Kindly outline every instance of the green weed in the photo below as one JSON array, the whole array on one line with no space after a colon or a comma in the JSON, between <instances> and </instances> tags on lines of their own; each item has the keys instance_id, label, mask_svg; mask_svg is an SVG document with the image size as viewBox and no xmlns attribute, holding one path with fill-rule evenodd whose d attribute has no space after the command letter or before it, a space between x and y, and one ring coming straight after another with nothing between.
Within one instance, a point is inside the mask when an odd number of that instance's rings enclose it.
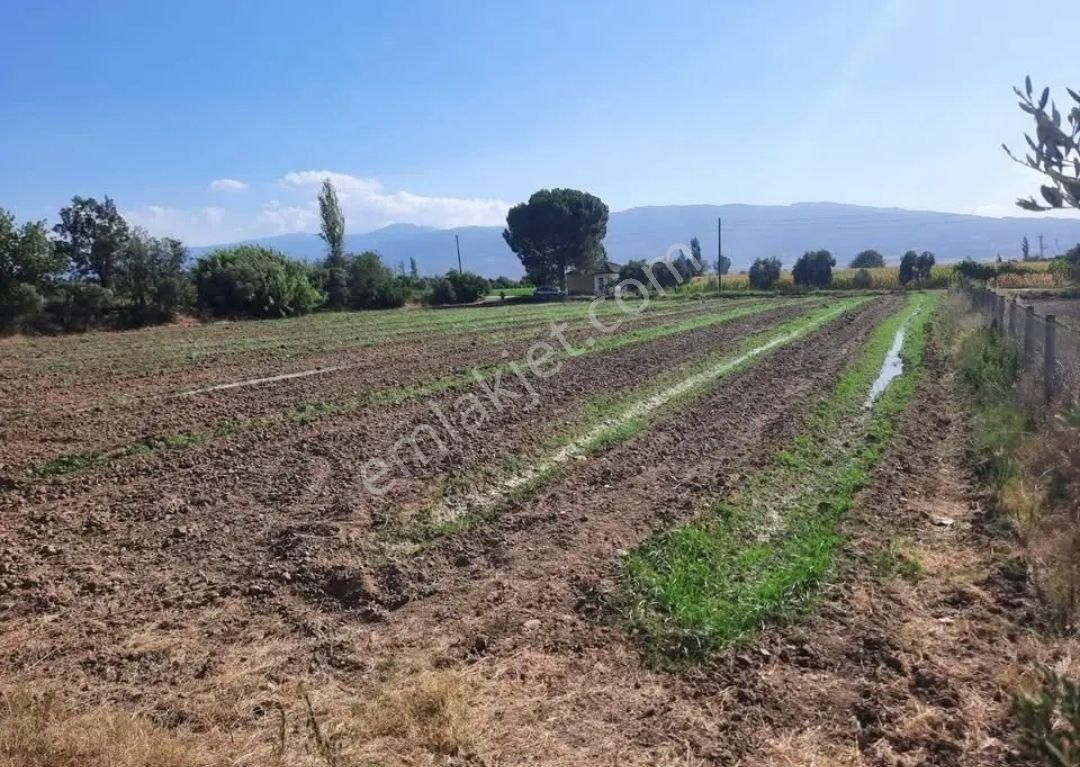
<instances>
[{"instance_id":1,"label":"green weed","mask_svg":"<svg viewBox=\"0 0 1080 767\"><path fill-rule=\"evenodd\" d=\"M1014 702L1014 709L1020 725L1017 739L1023 763L1048 767L1074 767L1080 763L1080 685L1074 680L1066 678L1049 668L1042 668L1040 672L1040 689L1033 695L1019 695Z\"/></svg>"},{"instance_id":2,"label":"green weed","mask_svg":"<svg viewBox=\"0 0 1080 767\"><path fill-rule=\"evenodd\" d=\"M765 623L780 620L800 609L826 575L842 539L835 531L836 524L850 507L856 490L866 484L914 390L921 361L925 324L936 303L936 295L912 295L907 310L880 323L861 355L842 377L831 396L813 416L810 428L777 457L774 467L753 479L742 493L730 501L721 501L695 520L655 537L626 559L626 603L631 623L643 634L655 659L662 663L698 661L720 647L749 638ZM908 325L904 347L905 371L889 385L867 413L864 399L902 322Z\"/></svg>"},{"instance_id":3,"label":"green weed","mask_svg":"<svg viewBox=\"0 0 1080 767\"><path fill-rule=\"evenodd\" d=\"M887 579L898 578L911 582L916 582L921 579L923 572L923 565L917 556L905 550L903 546L893 541L888 548L884 549L877 554L875 564L880 576Z\"/></svg>"}]
</instances>

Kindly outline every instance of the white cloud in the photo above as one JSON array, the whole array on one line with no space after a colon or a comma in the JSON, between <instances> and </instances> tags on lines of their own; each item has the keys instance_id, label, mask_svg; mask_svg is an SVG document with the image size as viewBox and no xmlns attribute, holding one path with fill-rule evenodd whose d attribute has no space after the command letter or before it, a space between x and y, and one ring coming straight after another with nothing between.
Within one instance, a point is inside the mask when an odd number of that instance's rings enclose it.
<instances>
[{"instance_id":1,"label":"white cloud","mask_svg":"<svg viewBox=\"0 0 1080 767\"><path fill-rule=\"evenodd\" d=\"M510 205L504 201L492 199L426 196L404 191L388 193L377 179L360 177L333 171L309 171L292 171L283 177L284 184L290 187L315 190L328 177L334 185L347 220L351 218L357 219L365 226L381 226L392 223L411 223L444 228L463 226L497 225L503 222Z\"/></svg>"},{"instance_id":2,"label":"white cloud","mask_svg":"<svg viewBox=\"0 0 1080 767\"><path fill-rule=\"evenodd\" d=\"M274 199L266 203L257 215L255 220L261 233L268 234L282 234L286 233L314 231L317 226L318 216L317 204L313 202L306 205L284 205L278 200Z\"/></svg>"},{"instance_id":3,"label":"white cloud","mask_svg":"<svg viewBox=\"0 0 1080 767\"><path fill-rule=\"evenodd\" d=\"M192 245L220 244L258 237L299 232L316 232L319 227L317 192L324 179L329 178L336 188L346 220L347 233L356 233L373 230L393 223L412 223L440 228L502 224L510 205L500 200L479 198L430 196L405 191L387 192L379 180L332 171L307 170L285 173L274 186L273 196L259 197L260 184L250 188L246 183L232 179L219 179L209 184L212 190L235 192L250 190L249 194L236 197L227 205L183 208L154 204L123 211L125 216L133 225L144 227L153 235L177 237Z\"/></svg>"},{"instance_id":4,"label":"white cloud","mask_svg":"<svg viewBox=\"0 0 1080 767\"><path fill-rule=\"evenodd\" d=\"M151 235L159 237L174 237L193 244L215 241L217 237L229 235L228 214L224 209L216 207L206 207L195 212L162 205L148 205L138 208L122 210L122 214L129 224L146 229Z\"/></svg>"},{"instance_id":5,"label":"white cloud","mask_svg":"<svg viewBox=\"0 0 1080 767\"><path fill-rule=\"evenodd\" d=\"M248 184L239 180L229 178L215 179L209 185L210 189L215 191L236 192L241 192L248 189Z\"/></svg>"},{"instance_id":6,"label":"white cloud","mask_svg":"<svg viewBox=\"0 0 1080 767\"><path fill-rule=\"evenodd\" d=\"M333 184L340 198L354 194L369 195L381 193L382 185L378 180L362 178L339 172L325 170L323 171L295 171L286 173L282 180L286 185L294 187L320 187L325 179L329 179Z\"/></svg>"}]
</instances>

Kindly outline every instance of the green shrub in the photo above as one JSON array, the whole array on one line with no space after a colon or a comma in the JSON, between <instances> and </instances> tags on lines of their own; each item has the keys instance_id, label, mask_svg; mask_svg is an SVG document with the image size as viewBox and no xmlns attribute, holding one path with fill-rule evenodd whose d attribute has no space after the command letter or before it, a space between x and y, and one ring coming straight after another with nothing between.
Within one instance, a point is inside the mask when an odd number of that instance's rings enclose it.
<instances>
[{"instance_id":1,"label":"green shrub","mask_svg":"<svg viewBox=\"0 0 1080 767\"><path fill-rule=\"evenodd\" d=\"M360 309L392 308L402 306L409 295L409 288L404 282L396 277L390 269L383 264L378 254L372 251L367 251L351 258L348 271L348 303L351 308Z\"/></svg>"},{"instance_id":2,"label":"green shrub","mask_svg":"<svg viewBox=\"0 0 1080 767\"><path fill-rule=\"evenodd\" d=\"M958 359L959 370L964 381L971 389L975 396L984 401L994 401L1009 397L1013 387L1021 372L1021 361L1019 355L1006 340L1000 330L982 329L965 338L961 346Z\"/></svg>"},{"instance_id":3,"label":"green shrub","mask_svg":"<svg viewBox=\"0 0 1080 767\"><path fill-rule=\"evenodd\" d=\"M971 334L963 340L957 358L958 369L972 401L979 404L972 416L972 430L971 439L976 468L985 480L1000 488L1015 472L1013 451L1027 425L1027 417L1017 401L1014 387L1021 370L1021 359L1000 330L983 329Z\"/></svg>"},{"instance_id":4,"label":"green shrub","mask_svg":"<svg viewBox=\"0 0 1080 767\"><path fill-rule=\"evenodd\" d=\"M10 286L5 293L0 294L0 329L20 329L33 325L41 314L44 304L44 300L37 290L30 284L18 282Z\"/></svg>"},{"instance_id":5,"label":"green shrub","mask_svg":"<svg viewBox=\"0 0 1080 767\"><path fill-rule=\"evenodd\" d=\"M1062 255L1054 259L1051 264L1050 270L1054 275L1058 282L1063 283L1080 281L1080 243L1070 249Z\"/></svg>"},{"instance_id":6,"label":"green shrub","mask_svg":"<svg viewBox=\"0 0 1080 767\"><path fill-rule=\"evenodd\" d=\"M179 240L168 238L152 238L137 229L124 246L116 268L116 286L121 295L131 302L128 312L129 320L135 324L169 321L178 313L190 308L195 298L194 286L184 268L188 252Z\"/></svg>"},{"instance_id":7,"label":"green shrub","mask_svg":"<svg viewBox=\"0 0 1080 767\"><path fill-rule=\"evenodd\" d=\"M447 273L446 277L439 277L432 280L423 299L425 304L434 305L459 304L473 303L486 295L491 288L490 283L484 278L474 273L468 272L459 272L455 270Z\"/></svg>"},{"instance_id":8,"label":"green shrub","mask_svg":"<svg viewBox=\"0 0 1080 767\"><path fill-rule=\"evenodd\" d=\"M442 305L458 303L456 293L450 280L445 277L439 277L431 280L428 290L424 295L424 303L431 305Z\"/></svg>"},{"instance_id":9,"label":"green shrub","mask_svg":"<svg viewBox=\"0 0 1080 767\"><path fill-rule=\"evenodd\" d=\"M221 316L280 317L309 313L323 301L323 296L311 282L305 265L269 248L251 245L245 245L215 251L199 261L193 271L199 303L211 313Z\"/></svg>"},{"instance_id":10,"label":"green shrub","mask_svg":"<svg viewBox=\"0 0 1080 767\"><path fill-rule=\"evenodd\" d=\"M111 290L94 283L70 282L59 285L46 304L46 311L65 331L82 331L103 325L113 307L113 294Z\"/></svg>"},{"instance_id":11,"label":"green shrub","mask_svg":"<svg viewBox=\"0 0 1080 767\"><path fill-rule=\"evenodd\" d=\"M749 281L751 288L759 290L771 290L780 279L781 269L781 263L778 258L756 258L749 271Z\"/></svg>"},{"instance_id":12,"label":"green shrub","mask_svg":"<svg viewBox=\"0 0 1080 767\"><path fill-rule=\"evenodd\" d=\"M792 276L796 285L805 286L827 287L832 282L832 268L836 265L836 261L829 251L825 250L805 252L797 261L792 270Z\"/></svg>"},{"instance_id":13,"label":"green shrub","mask_svg":"<svg viewBox=\"0 0 1080 767\"><path fill-rule=\"evenodd\" d=\"M1023 763L1051 767L1074 767L1080 763L1080 685L1047 668L1041 670L1041 690L1034 696L1021 695L1014 701L1014 709L1020 725L1017 740Z\"/></svg>"},{"instance_id":14,"label":"green shrub","mask_svg":"<svg viewBox=\"0 0 1080 767\"><path fill-rule=\"evenodd\" d=\"M447 279L453 287L457 303L472 303L487 295L489 288L489 282L481 276L470 272L452 271L447 274Z\"/></svg>"}]
</instances>

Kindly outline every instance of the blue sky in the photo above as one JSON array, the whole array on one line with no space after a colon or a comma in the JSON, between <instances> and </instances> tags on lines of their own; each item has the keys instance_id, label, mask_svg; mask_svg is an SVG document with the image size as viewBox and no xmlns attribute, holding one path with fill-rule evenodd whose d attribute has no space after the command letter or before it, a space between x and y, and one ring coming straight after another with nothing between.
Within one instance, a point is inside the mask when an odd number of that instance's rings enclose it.
<instances>
[{"instance_id":1,"label":"blue sky","mask_svg":"<svg viewBox=\"0 0 1080 767\"><path fill-rule=\"evenodd\" d=\"M13 2L5 3L0 51L0 203L21 218L50 218L73 194L113 196L131 221L197 245L316 228L313 202L319 178L332 173L342 195L350 230L361 231L398 221L444 226L500 223L506 207L544 186L574 186L597 193L615 210L640 205L830 201L1014 216L1013 199L1038 190L1035 177L1005 159L999 144L1022 145L1027 123L1009 89L1027 74L1065 99L1064 86L1080 87L1063 30L1080 28L1080 3L1059 3L1045 20L1015 1L911 0L728 3L716 2L320 2Z\"/></svg>"}]
</instances>

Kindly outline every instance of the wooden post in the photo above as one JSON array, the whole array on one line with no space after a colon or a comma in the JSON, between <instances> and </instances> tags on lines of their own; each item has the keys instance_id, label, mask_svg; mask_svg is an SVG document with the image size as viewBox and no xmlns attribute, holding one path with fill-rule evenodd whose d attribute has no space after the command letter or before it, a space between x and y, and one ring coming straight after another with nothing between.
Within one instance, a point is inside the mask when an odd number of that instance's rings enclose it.
<instances>
[{"instance_id":1,"label":"wooden post","mask_svg":"<svg viewBox=\"0 0 1080 767\"><path fill-rule=\"evenodd\" d=\"M1016 324L1016 300L1014 296L1009 302L1009 314L1008 329L1010 337L1014 336Z\"/></svg>"},{"instance_id":2,"label":"wooden post","mask_svg":"<svg viewBox=\"0 0 1080 767\"><path fill-rule=\"evenodd\" d=\"M1026 318L1025 323L1024 362L1026 367L1031 365L1033 360L1034 340L1034 331L1035 333L1034 323L1035 319L1034 314L1034 306L1028 305L1025 309Z\"/></svg>"},{"instance_id":3,"label":"wooden post","mask_svg":"<svg viewBox=\"0 0 1080 767\"><path fill-rule=\"evenodd\" d=\"M1043 374L1045 395L1048 402L1053 399L1056 381L1056 317L1052 315L1046 315L1045 321L1044 364Z\"/></svg>"}]
</instances>

